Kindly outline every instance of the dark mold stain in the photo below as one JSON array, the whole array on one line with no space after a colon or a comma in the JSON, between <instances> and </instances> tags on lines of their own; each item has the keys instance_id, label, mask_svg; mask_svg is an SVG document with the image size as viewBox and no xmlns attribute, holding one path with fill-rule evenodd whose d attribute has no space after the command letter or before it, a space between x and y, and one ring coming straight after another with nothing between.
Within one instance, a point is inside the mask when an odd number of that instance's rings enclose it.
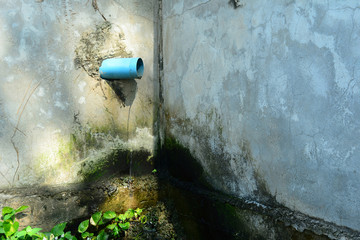
<instances>
[{"instance_id":1,"label":"dark mold stain","mask_svg":"<svg viewBox=\"0 0 360 240\"><path fill-rule=\"evenodd\" d=\"M230 0L229 3L230 5L234 7L234 9L236 9L240 7L241 8L245 6L245 2L244 4L243 0Z\"/></svg>"}]
</instances>

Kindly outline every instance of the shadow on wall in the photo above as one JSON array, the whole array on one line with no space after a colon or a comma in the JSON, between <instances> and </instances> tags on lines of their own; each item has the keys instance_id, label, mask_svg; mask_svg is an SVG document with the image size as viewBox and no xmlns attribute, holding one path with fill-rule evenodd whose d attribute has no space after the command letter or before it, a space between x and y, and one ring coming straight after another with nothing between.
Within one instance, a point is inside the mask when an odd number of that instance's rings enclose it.
<instances>
[{"instance_id":1,"label":"shadow on wall","mask_svg":"<svg viewBox=\"0 0 360 240\"><path fill-rule=\"evenodd\" d=\"M115 81L105 80L112 89L117 96L119 100L123 106L131 106L136 96L137 90L137 82L133 79L128 79L124 80L113 80Z\"/></svg>"}]
</instances>

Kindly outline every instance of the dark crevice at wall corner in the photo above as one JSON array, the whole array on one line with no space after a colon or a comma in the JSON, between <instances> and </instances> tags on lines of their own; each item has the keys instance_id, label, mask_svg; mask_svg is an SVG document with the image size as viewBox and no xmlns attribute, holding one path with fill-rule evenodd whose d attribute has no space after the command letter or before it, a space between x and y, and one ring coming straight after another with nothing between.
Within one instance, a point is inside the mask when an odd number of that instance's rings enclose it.
<instances>
[{"instance_id":1,"label":"dark crevice at wall corner","mask_svg":"<svg viewBox=\"0 0 360 240\"><path fill-rule=\"evenodd\" d=\"M229 3L234 9L241 8L245 6L245 1L243 0L230 0Z\"/></svg>"},{"instance_id":2,"label":"dark crevice at wall corner","mask_svg":"<svg viewBox=\"0 0 360 240\"><path fill-rule=\"evenodd\" d=\"M163 77L163 33L162 29L163 27L162 8L162 0L158 0L158 10L157 8L158 16L157 34L158 46L158 74L159 80L159 97L160 103L163 103L164 99L162 94L163 92L163 83L162 85Z\"/></svg>"},{"instance_id":3,"label":"dark crevice at wall corner","mask_svg":"<svg viewBox=\"0 0 360 240\"><path fill-rule=\"evenodd\" d=\"M156 25L154 28L154 36L155 40L154 43L154 47L156 52L153 54L157 57L154 64L157 68L153 70L156 74L155 79L157 79L157 87L158 91L153 94L158 103L154 108L154 114L156 118L154 122L154 134L156 137L156 142L154 143L157 148L156 151L160 152L164 141L164 131L166 122L165 121L163 105L164 101L163 92L164 91L163 86L164 77L163 72L163 11L162 13L163 1L161 0L155 0L156 5L155 10Z\"/></svg>"}]
</instances>

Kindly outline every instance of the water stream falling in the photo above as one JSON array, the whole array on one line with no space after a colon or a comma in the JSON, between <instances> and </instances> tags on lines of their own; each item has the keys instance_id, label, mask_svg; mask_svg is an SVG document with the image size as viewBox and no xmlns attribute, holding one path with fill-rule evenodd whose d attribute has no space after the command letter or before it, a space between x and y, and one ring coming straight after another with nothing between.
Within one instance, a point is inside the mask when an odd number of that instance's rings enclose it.
<instances>
[{"instance_id":1,"label":"water stream falling","mask_svg":"<svg viewBox=\"0 0 360 240\"><path fill-rule=\"evenodd\" d=\"M131 148L128 156L129 166L129 192L131 198L133 196L132 185L132 160L133 162L132 155L132 151ZM129 140L129 124L131 111L132 103L129 107L127 123L127 143Z\"/></svg>"}]
</instances>

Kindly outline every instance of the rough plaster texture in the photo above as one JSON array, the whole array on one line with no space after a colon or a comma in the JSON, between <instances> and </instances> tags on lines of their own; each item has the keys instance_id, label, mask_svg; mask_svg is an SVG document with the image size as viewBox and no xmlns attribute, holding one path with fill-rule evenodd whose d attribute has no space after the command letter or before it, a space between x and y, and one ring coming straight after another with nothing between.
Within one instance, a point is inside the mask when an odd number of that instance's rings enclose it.
<instances>
[{"instance_id":1,"label":"rough plaster texture","mask_svg":"<svg viewBox=\"0 0 360 240\"><path fill-rule=\"evenodd\" d=\"M166 136L177 139L182 145L188 147L204 168L208 181L218 189L236 196L261 200L263 196L271 196L278 202L296 211L360 231L360 148L359 144L360 128L359 80L360 70L360 6L358 1L273 1L175 0L163 2L163 43L164 65L163 92L166 123Z\"/></svg>"},{"instance_id":2,"label":"rough plaster texture","mask_svg":"<svg viewBox=\"0 0 360 240\"><path fill-rule=\"evenodd\" d=\"M132 150L144 149L151 154L154 146L153 129L154 116L153 112L154 92L158 92L154 75L154 24L154 1L129 1L125 0L103 1L77 1L17 0L11 1L1 0L0 17L0 182L0 188L29 185L56 184L79 182L83 179L78 173L82 166L90 159L101 159L103 153L108 152L119 146ZM145 72L142 79L116 82L107 82L99 78L97 70L102 60L109 57L131 57L142 57L145 65Z\"/></svg>"}]
</instances>

